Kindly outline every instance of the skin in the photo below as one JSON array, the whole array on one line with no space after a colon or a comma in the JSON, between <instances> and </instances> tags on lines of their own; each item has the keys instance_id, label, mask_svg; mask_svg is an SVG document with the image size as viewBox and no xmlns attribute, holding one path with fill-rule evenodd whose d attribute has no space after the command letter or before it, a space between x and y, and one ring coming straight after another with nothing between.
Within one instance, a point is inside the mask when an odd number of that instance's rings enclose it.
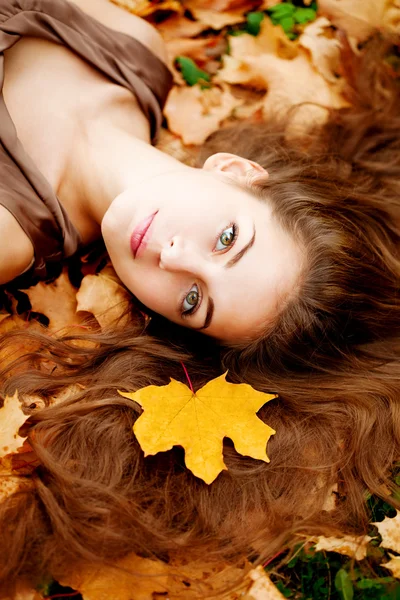
<instances>
[{"instance_id":1,"label":"skin","mask_svg":"<svg viewBox=\"0 0 400 600\"><path fill-rule=\"evenodd\" d=\"M254 337L275 317L282 302L295 287L301 268L302 256L298 246L274 219L270 206L242 187L249 178L267 177L267 173L257 164L232 154L220 153L209 158L202 169L187 167L148 146L136 154L141 156L141 164L138 173L124 165L121 155L120 174L123 189L110 203L101 220L102 234L115 269L121 279L142 303L175 323L196 329L224 341L236 341ZM148 232L145 249L134 258L130 244L132 232L140 222L157 212ZM251 242L255 231L255 240L239 260L232 264L232 259ZM114 180L118 172L118 164L110 171ZM213 304L214 309L211 321L209 312ZM151 164L150 172L146 173L146 164ZM135 184L128 184L133 176Z\"/></svg>"},{"instance_id":2,"label":"skin","mask_svg":"<svg viewBox=\"0 0 400 600\"><path fill-rule=\"evenodd\" d=\"M176 323L202 331L223 341L233 341L252 338L274 318L282 303L295 288L302 266L302 254L298 246L274 219L268 202L262 202L242 186L251 179L268 176L260 165L228 153L219 153L209 158L202 169L191 168L151 146L149 125L136 100L128 90L111 83L64 47L31 38L17 43L6 55L5 99L22 143L53 187L85 244L103 236L115 270L128 289L145 305ZM165 49L156 31L143 21L103 0L74 0L79 7L112 28L136 36L164 61ZM0 283L10 280L32 263L34 247L11 215L0 207L0 231L5 234L0 240ZM157 213L149 232L149 238L145 251L134 257L130 245L131 234L139 223L153 213ZM255 230L255 241L244 255L232 265L232 260L252 239ZM52 83L47 93L35 85L36 81ZM19 102L30 93L30 112ZM204 327L210 316L211 303L214 308L212 320ZM54 135L41 139L47 131L52 131ZM41 61L29 62L40 53ZM57 149L47 142L57 140ZM7 252L12 252L13 261L8 259ZM59 97L53 90L63 89ZM47 127L40 126L45 119Z\"/></svg>"}]
</instances>

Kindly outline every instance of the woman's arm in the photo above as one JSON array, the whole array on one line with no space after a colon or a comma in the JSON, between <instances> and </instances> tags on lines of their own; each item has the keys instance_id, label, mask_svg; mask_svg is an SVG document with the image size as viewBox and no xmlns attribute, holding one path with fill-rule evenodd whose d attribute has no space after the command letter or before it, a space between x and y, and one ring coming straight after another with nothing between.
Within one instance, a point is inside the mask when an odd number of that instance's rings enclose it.
<instances>
[{"instance_id":1,"label":"woman's arm","mask_svg":"<svg viewBox=\"0 0 400 600\"><path fill-rule=\"evenodd\" d=\"M167 57L165 45L160 35L154 27L144 20L113 4L108 0L67 0L71 3L77 5L80 9L96 19L101 23L115 30L132 36L142 43L164 62L167 63Z\"/></svg>"}]
</instances>

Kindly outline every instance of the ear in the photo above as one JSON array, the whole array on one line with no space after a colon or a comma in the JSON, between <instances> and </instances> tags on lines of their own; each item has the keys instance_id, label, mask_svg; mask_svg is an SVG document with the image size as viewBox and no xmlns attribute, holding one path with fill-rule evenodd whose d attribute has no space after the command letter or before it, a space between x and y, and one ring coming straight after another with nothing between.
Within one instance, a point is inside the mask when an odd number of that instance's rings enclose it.
<instances>
[{"instance_id":1,"label":"ear","mask_svg":"<svg viewBox=\"0 0 400 600\"><path fill-rule=\"evenodd\" d=\"M269 173L261 166L255 162L230 153L217 153L210 156L205 162L203 166L203 169L227 174L237 181L245 183L249 177L260 175L267 177Z\"/></svg>"}]
</instances>

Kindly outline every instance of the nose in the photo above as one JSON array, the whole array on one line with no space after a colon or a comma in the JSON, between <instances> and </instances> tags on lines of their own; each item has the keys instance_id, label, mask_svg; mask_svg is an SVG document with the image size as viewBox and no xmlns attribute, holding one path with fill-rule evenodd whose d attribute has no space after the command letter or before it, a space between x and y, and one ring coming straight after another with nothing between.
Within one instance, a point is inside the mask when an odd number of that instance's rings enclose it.
<instances>
[{"instance_id":1,"label":"nose","mask_svg":"<svg viewBox=\"0 0 400 600\"><path fill-rule=\"evenodd\" d=\"M161 249L159 265L161 269L174 272L183 272L192 274L196 276L203 277L205 272L209 267L209 262L206 253L202 252L197 245L189 241L184 241L181 237L175 236Z\"/></svg>"}]
</instances>

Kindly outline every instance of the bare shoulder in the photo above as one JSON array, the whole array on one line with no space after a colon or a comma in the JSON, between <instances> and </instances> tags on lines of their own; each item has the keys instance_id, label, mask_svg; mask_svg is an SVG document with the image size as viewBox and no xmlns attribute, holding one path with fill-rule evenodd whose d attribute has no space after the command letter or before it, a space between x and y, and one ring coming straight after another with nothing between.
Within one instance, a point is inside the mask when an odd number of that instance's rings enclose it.
<instances>
[{"instance_id":1,"label":"bare shoulder","mask_svg":"<svg viewBox=\"0 0 400 600\"><path fill-rule=\"evenodd\" d=\"M142 43L164 62L166 63L167 59L167 55L165 45L161 36L153 26L143 19L114 4L109 0L67 0L71 3L76 5L82 10L103 24L115 30L132 36Z\"/></svg>"},{"instance_id":2,"label":"bare shoulder","mask_svg":"<svg viewBox=\"0 0 400 600\"><path fill-rule=\"evenodd\" d=\"M34 257L34 249L30 240L12 214L4 207L0 205L0 284L4 284L14 279L30 266Z\"/></svg>"}]
</instances>

